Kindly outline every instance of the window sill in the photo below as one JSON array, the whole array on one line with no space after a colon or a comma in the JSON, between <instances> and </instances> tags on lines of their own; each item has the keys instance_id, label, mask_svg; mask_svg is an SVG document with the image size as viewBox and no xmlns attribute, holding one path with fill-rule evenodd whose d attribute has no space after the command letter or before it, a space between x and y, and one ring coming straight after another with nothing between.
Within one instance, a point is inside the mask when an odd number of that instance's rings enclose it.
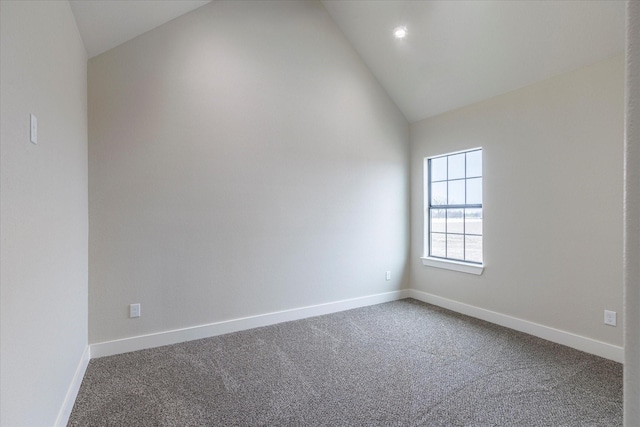
<instances>
[{"instance_id":1,"label":"window sill","mask_svg":"<svg viewBox=\"0 0 640 427\"><path fill-rule=\"evenodd\" d=\"M484 268L484 264L474 264L429 257L422 257L422 262L424 266L432 267L456 271L466 273L477 275L482 275Z\"/></svg>"}]
</instances>

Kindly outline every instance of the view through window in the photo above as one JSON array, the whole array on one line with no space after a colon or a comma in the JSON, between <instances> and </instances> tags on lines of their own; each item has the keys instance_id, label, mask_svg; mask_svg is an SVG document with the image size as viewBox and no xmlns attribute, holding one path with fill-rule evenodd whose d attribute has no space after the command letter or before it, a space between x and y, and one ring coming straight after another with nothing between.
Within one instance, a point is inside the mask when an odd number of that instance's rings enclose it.
<instances>
[{"instance_id":1,"label":"view through window","mask_svg":"<svg viewBox=\"0 0 640 427\"><path fill-rule=\"evenodd\" d=\"M481 264L483 260L482 164L482 148L448 154L426 159L427 189L428 205L426 215L428 230L428 247L426 253L431 257Z\"/></svg>"}]
</instances>

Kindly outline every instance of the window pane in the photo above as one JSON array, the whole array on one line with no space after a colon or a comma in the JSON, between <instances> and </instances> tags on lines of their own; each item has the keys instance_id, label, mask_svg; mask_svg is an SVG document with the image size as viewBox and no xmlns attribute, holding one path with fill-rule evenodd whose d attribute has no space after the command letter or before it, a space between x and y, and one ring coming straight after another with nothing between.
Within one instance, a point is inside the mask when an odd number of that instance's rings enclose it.
<instances>
[{"instance_id":1,"label":"window pane","mask_svg":"<svg viewBox=\"0 0 640 427\"><path fill-rule=\"evenodd\" d=\"M431 205L447 205L447 182L446 182L432 183L431 188Z\"/></svg>"},{"instance_id":2,"label":"window pane","mask_svg":"<svg viewBox=\"0 0 640 427\"><path fill-rule=\"evenodd\" d=\"M431 220L430 231L433 232L442 232L442 233L446 232L445 224L446 218L446 210L442 209L431 209Z\"/></svg>"},{"instance_id":3,"label":"window pane","mask_svg":"<svg viewBox=\"0 0 640 427\"><path fill-rule=\"evenodd\" d=\"M463 178L465 177L465 153L454 155L448 157L448 180Z\"/></svg>"},{"instance_id":4,"label":"window pane","mask_svg":"<svg viewBox=\"0 0 640 427\"><path fill-rule=\"evenodd\" d=\"M478 150L471 152L467 153L466 162L466 177L482 177L482 150Z\"/></svg>"},{"instance_id":5,"label":"window pane","mask_svg":"<svg viewBox=\"0 0 640 427\"><path fill-rule=\"evenodd\" d=\"M469 204L482 204L482 178L474 178L466 180L467 191L466 196L467 196L466 203Z\"/></svg>"},{"instance_id":6,"label":"window pane","mask_svg":"<svg viewBox=\"0 0 640 427\"><path fill-rule=\"evenodd\" d=\"M465 234L473 234L482 235L482 209L465 209Z\"/></svg>"},{"instance_id":7,"label":"window pane","mask_svg":"<svg viewBox=\"0 0 640 427\"><path fill-rule=\"evenodd\" d=\"M431 250L430 255L440 257L446 257L446 234L442 233L431 233Z\"/></svg>"},{"instance_id":8,"label":"window pane","mask_svg":"<svg viewBox=\"0 0 640 427\"><path fill-rule=\"evenodd\" d=\"M427 212L428 244L428 255L447 259L477 263L482 263L483 231L483 211L482 207L483 191L482 162L482 149L453 154L446 154L426 161L428 177L428 188L426 188L429 204Z\"/></svg>"},{"instance_id":9,"label":"window pane","mask_svg":"<svg viewBox=\"0 0 640 427\"><path fill-rule=\"evenodd\" d=\"M464 260L464 236L460 235L453 235L447 234L447 258L451 258L460 260Z\"/></svg>"},{"instance_id":10,"label":"window pane","mask_svg":"<svg viewBox=\"0 0 640 427\"><path fill-rule=\"evenodd\" d=\"M465 260L475 262L482 262L482 236L465 236Z\"/></svg>"},{"instance_id":11,"label":"window pane","mask_svg":"<svg viewBox=\"0 0 640 427\"><path fill-rule=\"evenodd\" d=\"M465 204L465 180L458 180L456 181L449 181L448 184L449 185L448 190L448 204Z\"/></svg>"},{"instance_id":12,"label":"window pane","mask_svg":"<svg viewBox=\"0 0 640 427\"><path fill-rule=\"evenodd\" d=\"M460 234L464 233L463 214L463 209L447 209L447 233L460 233Z\"/></svg>"},{"instance_id":13,"label":"window pane","mask_svg":"<svg viewBox=\"0 0 640 427\"><path fill-rule=\"evenodd\" d=\"M430 160L431 170L431 182L438 181L443 181L447 179L447 157L439 157L441 158L432 159Z\"/></svg>"}]
</instances>

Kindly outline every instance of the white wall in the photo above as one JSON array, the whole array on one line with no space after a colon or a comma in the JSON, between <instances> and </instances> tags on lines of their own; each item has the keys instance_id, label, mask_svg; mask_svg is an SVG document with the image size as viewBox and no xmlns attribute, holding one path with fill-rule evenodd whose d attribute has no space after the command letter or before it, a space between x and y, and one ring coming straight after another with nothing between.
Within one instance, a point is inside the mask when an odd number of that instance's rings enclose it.
<instances>
[{"instance_id":1,"label":"white wall","mask_svg":"<svg viewBox=\"0 0 640 427\"><path fill-rule=\"evenodd\" d=\"M412 217L411 288L433 295L616 346L622 346L622 237L624 58L618 57L473 105L411 125L412 163ZM483 147L484 258L486 267L483 275L479 276L422 266L420 258L423 254L423 158L479 146ZM603 325L603 309L615 310L618 314L618 327Z\"/></svg>"},{"instance_id":2,"label":"white wall","mask_svg":"<svg viewBox=\"0 0 640 427\"><path fill-rule=\"evenodd\" d=\"M624 268L625 278L625 337L624 406L624 423L626 427L634 427L640 425L640 2L628 1L627 6L626 109L625 176L625 244L624 248L625 262Z\"/></svg>"},{"instance_id":3,"label":"white wall","mask_svg":"<svg viewBox=\"0 0 640 427\"><path fill-rule=\"evenodd\" d=\"M345 39L320 2L214 2L143 35L89 61L90 277L90 343L105 341L397 290L408 285L405 263L409 249L408 220L408 124ZM142 318L128 319L129 303L142 303ZM392 280L385 281L385 270L392 270Z\"/></svg>"},{"instance_id":4,"label":"white wall","mask_svg":"<svg viewBox=\"0 0 640 427\"><path fill-rule=\"evenodd\" d=\"M1 258L1 410L0 425L5 426L43 426L55 423L87 345L87 253L88 249L86 56L68 2L5 1L0 3L1 173ZM29 141L29 113L37 115L39 128L38 146Z\"/></svg>"}]
</instances>

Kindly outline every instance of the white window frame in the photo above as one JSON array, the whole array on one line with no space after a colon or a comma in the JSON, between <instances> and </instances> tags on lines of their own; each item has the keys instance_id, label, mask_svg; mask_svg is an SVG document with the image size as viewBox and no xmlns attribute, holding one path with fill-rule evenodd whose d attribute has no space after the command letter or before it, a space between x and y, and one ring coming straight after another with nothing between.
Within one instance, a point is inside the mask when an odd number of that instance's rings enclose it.
<instances>
[{"instance_id":1,"label":"white window frame","mask_svg":"<svg viewBox=\"0 0 640 427\"><path fill-rule=\"evenodd\" d=\"M424 177L424 190L423 223L424 227L423 246L423 253L422 262L424 266L456 271L466 273L477 275L481 275L484 270L484 243L483 245L483 263L477 263L430 256L429 248L430 230L429 206L431 186L429 165L429 161L436 158L470 152L478 150L482 150L482 147L477 147L454 152L427 157L424 160L423 179ZM483 224L484 222L484 208L483 210ZM484 231L483 233L483 244L484 242ZM483 169L483 177L484 175L484 167Z\"/></svg>"}]
</instances>

